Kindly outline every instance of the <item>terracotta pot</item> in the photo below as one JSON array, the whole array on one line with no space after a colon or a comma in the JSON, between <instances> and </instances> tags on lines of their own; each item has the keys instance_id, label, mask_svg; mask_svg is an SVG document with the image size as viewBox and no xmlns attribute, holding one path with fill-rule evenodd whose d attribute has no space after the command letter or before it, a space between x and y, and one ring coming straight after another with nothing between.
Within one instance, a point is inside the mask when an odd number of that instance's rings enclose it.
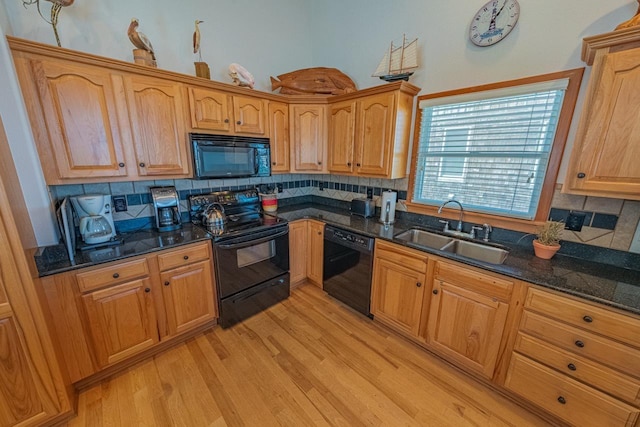
<instances>
[{"instance_id":1,"label":"terracotta pot","mask_svg":"<svg viewBox=\"0 0 640 427\"><path fill-rule=\"evenodd\" d=\"M536 256L542 259L551 259L560 248L562 246L558 245L551 246L540 244L537 239L533 240L533 244L534 250Z\"/></svg>"}]
</instances>

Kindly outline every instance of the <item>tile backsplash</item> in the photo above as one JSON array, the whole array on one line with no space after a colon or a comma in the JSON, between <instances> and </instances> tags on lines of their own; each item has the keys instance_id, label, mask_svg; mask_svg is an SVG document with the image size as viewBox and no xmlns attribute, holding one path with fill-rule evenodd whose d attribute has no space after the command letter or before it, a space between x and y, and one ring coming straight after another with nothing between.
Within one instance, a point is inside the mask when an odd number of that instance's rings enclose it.
<instances>
[{"instance_id":1,"label":"tile backsplash","mask_svg":"<svg viewBox=\"0 0 640 427\"><path fill-rule=\"evenodd\" d=\"M397 210L406 212L408 178L394 180L343 176L324 174L283 174L270 177L214 180L196 180L184 179L52 186L48 187L53 201L68 196L92 193L100 193L126 196L128 208L126 212L114 212L114 221L119 232L123 232L152 227L154 221L149 186L175 186L179 193L185 221L188 208L186 199L189 194L197 194L215 191L252 188L260 184L282 184L282 192L277 195L279 199L311 195L346 201L359 197L365 197L367 188L371 188L378 206L381 192L390 189L398 192ZM581 232L565 230L563 234L563 240L590 245L626 251L640 252L638 235L634 244L634 235L639 228L640 216L640 201L634 201L562 194L559 185L555 190L549 219L566 221L569 212L584 214L584 223Z\"/></svg>"}]
</instances>

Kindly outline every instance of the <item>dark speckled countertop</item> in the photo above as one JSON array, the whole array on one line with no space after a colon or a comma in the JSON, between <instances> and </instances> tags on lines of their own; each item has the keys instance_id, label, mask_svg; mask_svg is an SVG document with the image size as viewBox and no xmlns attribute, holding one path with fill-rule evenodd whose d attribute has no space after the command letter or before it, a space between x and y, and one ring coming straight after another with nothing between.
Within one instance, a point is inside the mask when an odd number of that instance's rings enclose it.
<instances>
[{"instance_id":1,"label":"dark speckled countertop","mask_svg":"<svg viewBox=\"0 0 640 427\"><path fill-rule=\"evenodd\" d=\"M77 252L73 264L69 259L65 247L61 245L39 248L34 257L40 277L56 274L71 270L127 258L205 240L210 240L211 236L204 230L189 223L185 223L181 229L167 232L159 232L155 230L146 230L129 233L124 233L120 235L123 241L121 245L81 252Z\"/></svg>"},{"instance_id":2,"label":"dark speckled countertop","mask_svg":"<svg viewBox=\"0 0 640 427\"><path fill-rule=\"evenodd\" d=\"M398 234L417 225L408 221L400 220L386 229L378 222L376 217L367 219L353 215L344 209L313 203L287 206L278 209L277 215L290 221L306 218L321 220L328 224L345 228L372 237L380 238L416 248L434 254L518 279L634 313L640 314L640 263L626 261L622 267L587 259L558 254L551 260L545 260L535 257L529 242L525 245L519 245L512 242L496 241L501 245L508 247L510 252L503 265L498 265L481 262L434 249L421 248L393 238Z\"/></svg>"}]
</instances>

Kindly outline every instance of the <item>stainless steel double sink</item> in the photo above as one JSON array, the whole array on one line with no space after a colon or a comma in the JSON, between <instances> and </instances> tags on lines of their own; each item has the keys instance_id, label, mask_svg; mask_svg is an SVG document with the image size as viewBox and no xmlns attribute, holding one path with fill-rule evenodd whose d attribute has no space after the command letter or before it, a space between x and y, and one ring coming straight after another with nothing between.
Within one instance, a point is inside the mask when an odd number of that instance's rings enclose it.
<instances>
[{"instance_id":1,"label":"stainless steel double sink","mask_svg":"<svg viewBox=\"0 0 640 427\"><path fill-rule=\"evenodd\" d=\"M415 246L439 250L445 252L487 263L496 264L503 264L510 252L506 249L500 248L486 244L463 240L427 231L417 228L413 228L398 234L394 238L406 242Z\"/></svg>"}]
</instances>

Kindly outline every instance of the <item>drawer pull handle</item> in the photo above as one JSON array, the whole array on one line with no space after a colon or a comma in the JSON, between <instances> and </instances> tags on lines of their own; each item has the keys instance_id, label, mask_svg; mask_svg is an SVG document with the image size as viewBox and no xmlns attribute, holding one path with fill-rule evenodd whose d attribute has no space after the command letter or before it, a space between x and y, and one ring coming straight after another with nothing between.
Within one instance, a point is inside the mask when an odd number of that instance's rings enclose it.
<instances>
[{"instance_id":1,"label":"drawer pull handle","mask_svg":"<svg viewBox=\"0 0 640 427\"><path fill-rule=\"evenodd\" d=\"M125 167L125 163L120 162L120 163L117 165L121 168Z\"/></svg>"},{"instance_id":2,"label":"drawer pull handle","mask_svg":"<svg viewBox=\"0 0 640 427\"><path fill-rule=\"evenodd\" d=\"M577 340L576 342L575 340L575 345L580 348L583 348L585 345L583 341L579 340Z\"/></svg>"},{"instance_id":3,"label":"drawer pull handle","mask_svg":"<svg viewBox=\"0 0 640 427\"><path fill-rule=\"evenodd\" d=\"M237 125L241 125L243 123L241 121L237 121L236 123Z\"/></svg>"},{"instance_id":4,"label":"drawer pull handle","mask_svg":"<svg viewBox=\"0 0 640 427\"><path fill-rule=\"evenodd\" d=\"M569 370L574 371L576 371L577 368L576 367L573 363L569 363L567 366Z\"/></svg>"},{"instance_id":5,"label":"drawer pull handle","mask_svg":"<svg viewBox=\"0 0 640 427\"><path fill-rule=\"evenodd\" d=\"M224 119L224 123L229 123L229 119L227 118L228 119Z\"/></svg>"},{"instance_id":6,"label":"drawer pull handle","mask_svg":"<svg viewBox=\"0 0 640 427\"><path fill-rule=\"evenodd\" d=\"M142 163L139 163L140 168L141 167L145 167L146 166L144 162L140 162Z\"/></svg>"},{"instance_id":7,"label":"drawer pull handle","mask_svg":"<svg viewBox=\"0 0 640 427\"><path fill-rule=\"evenodd\" d=\"M586 314L583 318L584 321L588 323L594 322L593 321L592 317L591 317L587 315Z\"/></svg>"},{"instance_id":8,"label":"drawer pull handle","mask_svg":"<svg viewBox=\"0 0 640 427\"><path fill-rule=\"evenodd\" d=\"M145 293L148 293L152 290L150 288L145 288Z\"/></svg>"},{"instance_id":9,"label":"drawer pull handle","mask_svg":"<svg viewBox=\"0 0 640 427\"><path fill-rule=\"evenodd\" d=\"M185 260L188 260L189 258L190 257L186 255L182 258Z\"/></svg>"},{"instance_id":10,"label":"drawer pull handle","mask_svg":"<svg viewBox=\"0 0 640 427\"><path fill-rule=\"evenodd\" d=\"M165 286L169 286L170 284L170 282L169 281L165 281L164 284Z\"/></svg>"},{"instance_id":11,"label":"drawer pull handle","mask_svg":"<svg viewBox=\"0 0 640 427\"><path fill-rule=\"evenodd\" d=\"M417 287L421 287L422 286L421 282L417 282L416 285Z\"/></svg>"},{"instance_id":12,"label":"drawer pull handle","mask_svg":"<svg viewBox=\"0 0 640 427\"><path fill-rule=\"evenodd\" d=\"M566 404L566 400L563 396L559 396L557 399L557 401L561 404Z\"/></svg>"},{"instance_id":13,"label":"drawer pull handle","mask_svg":"<svg viewBox=\"0 0 640 427\"><path fill-rule=\"evenodd\" d=\"M435 289L431 292L435 295L439 294L438 293L438 290L436 289Z\"/></svg>"},{"instance_id":14,"label":"drawer pull handle","mask_svg":"<svg viewBox=\"0 0 640 427\"><path fill-rule=\"evenodd\" d=\"M116 279L120 277L119 273L115 273L111 276L115 279Z\"/></svg>"}]
</instances>

